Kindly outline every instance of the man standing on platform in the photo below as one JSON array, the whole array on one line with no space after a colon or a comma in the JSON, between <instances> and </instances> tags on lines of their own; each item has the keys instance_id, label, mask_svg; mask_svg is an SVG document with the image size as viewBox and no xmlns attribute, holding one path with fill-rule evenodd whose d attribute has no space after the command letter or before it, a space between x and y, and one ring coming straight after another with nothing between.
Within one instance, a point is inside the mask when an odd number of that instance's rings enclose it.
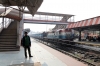
<instances>
[{"instance_id":1,"label":"man standing on platform","mask_svg":"<svg viewBox=\"0 0 100 66\"><path fill-rule=\"evenodd\" d=\"M30 48L31 46L31 42L30 38L27 34L27 32L23 33L25 34L21 41L22 46L24 47L25 58L27 58L27 50L28 48L29 57L34 57L32 56L31 56L31 52Z\"/></svg>"}]
</instances>

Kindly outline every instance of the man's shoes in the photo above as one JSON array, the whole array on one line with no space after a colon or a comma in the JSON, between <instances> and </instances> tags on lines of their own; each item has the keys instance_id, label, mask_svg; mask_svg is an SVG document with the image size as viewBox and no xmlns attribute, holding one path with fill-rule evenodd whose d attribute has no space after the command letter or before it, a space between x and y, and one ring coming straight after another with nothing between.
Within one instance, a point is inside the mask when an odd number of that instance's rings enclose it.
<instances>
[{"instance_id":1,"label":"man's shoes","mask_svg":"<svg viewBox=\"0 0 100 66\"><path fill-rule=\"evenodd\" d=\"M30 56L28 57L32 57L34 56Z\"/></svg>"}]
</instances>

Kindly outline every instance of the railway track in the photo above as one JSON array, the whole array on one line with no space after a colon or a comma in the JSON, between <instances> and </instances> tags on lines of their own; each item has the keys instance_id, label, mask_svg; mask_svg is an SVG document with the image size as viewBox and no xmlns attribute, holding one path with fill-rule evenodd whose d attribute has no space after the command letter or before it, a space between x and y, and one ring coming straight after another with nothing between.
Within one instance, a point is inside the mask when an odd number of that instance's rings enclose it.
<instances>
[{"instance_id":1,"label":"railway track","mask_svg":"<svg viewBox=\"0 0 100 66\"><path fill-rule=\"evenodd\" d=\"M79 61L87 63L88 65L90 65L90 66L96 66L97 63L96 63L93 61L94 59L96 59L96 58L92 58L92 57L95 57L94 54L91 55L91 54L88 53L90 51L83 50L80 48L77 49L76 47L71 47L70 45L69 47L66 47L65 46L61 48L61 47L54 46L54 45L52 46L52 45L49 45L51 47L55 49L56 49L61 52L71 56L79 60ZM91 59L93 60L91 61ZM97 60L94 60L97 61ZM86 56L86 55L88 55ZM70 47L70 48L69 48ZM99 62L99 61L98 62Z\"/></svg>"},{"instance_id":2,"label":"railway track","mask_svg":"<svg viewBox=\"0 0 100 66\"><path fill-rule=\"evenodd\" d=\"M38 41L43 43L44 44L57 50L63 53L75 58L80 61L85 63L89 65L87 66L100 66L99 64L100 62L100 48L88 46L87 45L83 45L75 44L76 45L68 44L61 44L57 45L56 43L48 42L42 40L38 40Z\"/></svg>"}]
</instances>

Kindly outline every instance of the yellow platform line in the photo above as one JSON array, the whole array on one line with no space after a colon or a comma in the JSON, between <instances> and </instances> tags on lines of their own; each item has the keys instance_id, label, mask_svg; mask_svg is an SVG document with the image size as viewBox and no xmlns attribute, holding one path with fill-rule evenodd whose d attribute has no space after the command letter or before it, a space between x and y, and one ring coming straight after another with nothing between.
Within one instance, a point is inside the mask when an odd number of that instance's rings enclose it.
<instances>
[{"instance_id":1,"label":"yellow platform line","mask_svg":"<svg viewBox=\"0 0 100 66\"><path fill-rule=\"evenodd\" d=\"M37 62L34 63L34 66L42 66L39 60L36 55L36 54L33 53L35 57Z\"/></svg>"}]
</instances>

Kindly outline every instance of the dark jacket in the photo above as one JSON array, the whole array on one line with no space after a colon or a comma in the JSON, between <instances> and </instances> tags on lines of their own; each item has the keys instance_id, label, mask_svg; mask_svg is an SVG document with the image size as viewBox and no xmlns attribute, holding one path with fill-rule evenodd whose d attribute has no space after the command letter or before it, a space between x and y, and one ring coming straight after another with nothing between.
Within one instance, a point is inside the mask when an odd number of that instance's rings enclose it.
<instances>
[{"instance_id":1,"label":"dark jacket","mask_svg":"<svg viewBox=\"0 0 100 66\"><path fill-rule=\"evenodd\" d=\"M25 36L24 36L21 41L21 45L24 47L26 47L25 44ZM29 36L28 35L29 39L29 46L27 47L31 46L31 41Z\"/></svg>"}]
</instances>

